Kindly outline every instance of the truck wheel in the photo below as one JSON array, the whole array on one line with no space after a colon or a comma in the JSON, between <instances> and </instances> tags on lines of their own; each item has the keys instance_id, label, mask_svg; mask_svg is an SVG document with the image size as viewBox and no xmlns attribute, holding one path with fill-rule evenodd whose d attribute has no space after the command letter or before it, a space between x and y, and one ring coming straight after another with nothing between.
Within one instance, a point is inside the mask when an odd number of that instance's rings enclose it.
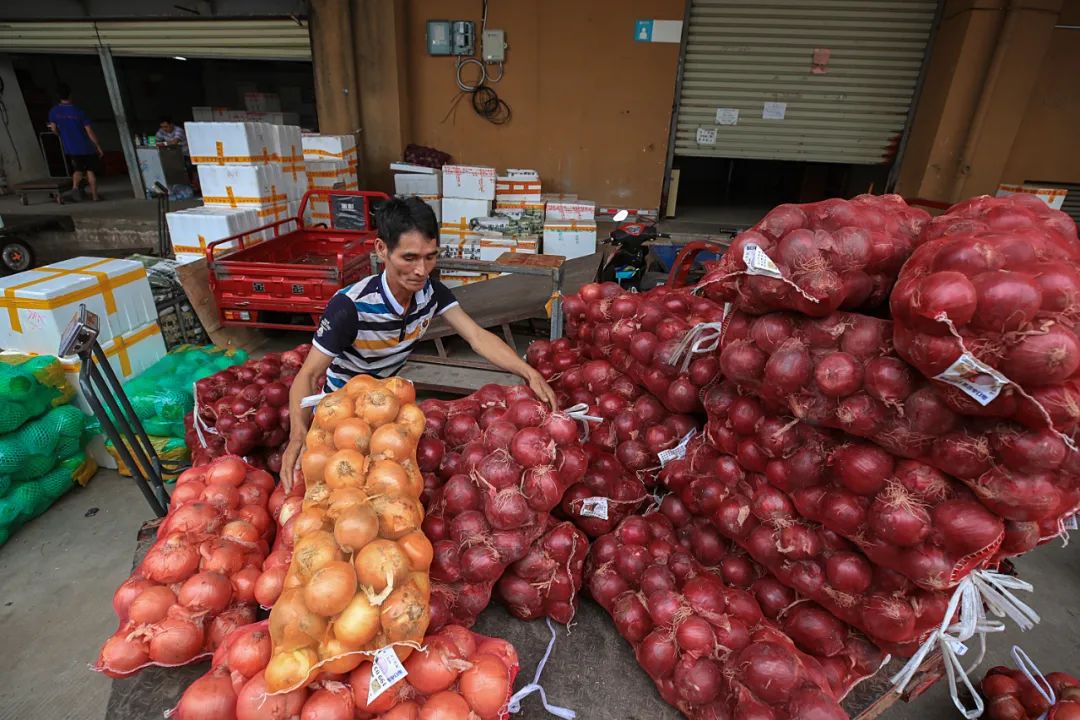
<instances>
[{"instance_id":1,"label":"truck wheel","mask_svg":"<svg viewBox=\"0 0 1080 720\"><path fill-rule=\"evenodd\" d=\"M34 254L28 244L18 240L9 240L0 245L0 263L5 274L21 272L31 268L34 263Z\"/></svg>"}]
</instances>

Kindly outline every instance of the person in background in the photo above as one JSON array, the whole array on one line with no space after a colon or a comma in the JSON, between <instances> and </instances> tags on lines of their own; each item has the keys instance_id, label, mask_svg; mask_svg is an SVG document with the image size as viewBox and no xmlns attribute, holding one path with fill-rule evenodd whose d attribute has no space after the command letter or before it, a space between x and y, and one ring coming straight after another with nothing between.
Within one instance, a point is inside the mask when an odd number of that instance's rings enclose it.
<instances>
[{"instance_id":1,"label":"person in background","mask_svg":"<svg viewBox=\"0 0 1080 720\"><path fill-rule=\"evenodd\" d=\"M362 373L382 379L397 374L435 317L443 317L453 330L468 343L477 354L494 365L523 379L542 401L555 408L558 400L548 383L500 338L482 328L460 307L451 290L432 277L439 253L438 223L431 208L418 197L396 197L385 202L376 213L377 236L375 248L385 270L346 287L332 297L312 339L312 349L293 382L290 392L290 438L282 458L281 479L285 489L290 489L312 417L312 409L300 407L305 396L338 390L351 378Z\"/></svg>"},{"instance_id":2,"label":"person in background","mask_svg":"<svg viewBox=\"0 0 1080 720\"><path fill-rule=\"evenodd\" d=\"M171 117L167 116L162 116L159 123L159 128L156 133L156 142L160 145L174 145L179 146L185 155L187 154L187 147L185 131L182 127L175 125Z\"/></svg>"},{"instance_id":3,"label":"person in background","mask_svg":"<svg viewBox=\"0 0 1080 720\"><path fill-rule=\"evenodd\" d=\"M96 175L100 170L103 151L92 127L89 116L71 101L71 88L66 84L59 84L58 91L60 102L49 111L48 122L50 129L59 135L63 149L73 170L72 178L73 182L72 194L73 198L78 196L84 173L89 186L91 199L95 201L99 200Z\"/></svg>"}]
</instances>

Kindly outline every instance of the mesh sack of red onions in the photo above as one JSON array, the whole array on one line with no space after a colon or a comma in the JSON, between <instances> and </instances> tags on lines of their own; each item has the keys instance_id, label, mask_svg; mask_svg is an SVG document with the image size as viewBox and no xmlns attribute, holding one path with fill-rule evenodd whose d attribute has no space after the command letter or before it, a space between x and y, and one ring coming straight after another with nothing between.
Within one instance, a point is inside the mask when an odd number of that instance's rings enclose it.
<instances>
[{"instance_id":1,"label":"mesh sack of red onions","mask_svg":"<svg viewBox=\"0 0 1080 720\"><path fill-rule=\"evenodd\" d=\"M268 353L259 359L252 359L239 366L230 367L195 382L195 401L191 429L187 434L189 447L224 451L231 454L263 458L269 470L275 473L280 472L280 454L288 440L289 422L288 397L292 381L311 348L309 343L281 353Z\"/></svg>"},{"instance_id":2,"label":"mesh sack of red onions","mask_svg":"<svg viewBox=\"0 0 1080 720\"><path fill-rule=\"evenodd\" d=\"M662 698L691 718L768 717L778 720L806 717L847 718L837 701L857 677L873 673L881 659L867 643L832 685L830 673L814 655L803 650L774 622L766 618L762 608L748 590L726 584L716 571L700 564L679 546L670 522L660 513L626 518L614 532L598 539L591 549L585 578L591 595L610 613L620 634L633 645L637 661L653 680ZM821 612L822 632L838 631L837 638L843 638L844 626ZM798 604L790 612L802 613Z\"/></svg>"},{"instance_id":3,"label":"mesh sack of red onions","mask_svg":"<svg viewBox=\"0 0 1080 720\"><path fill-rule=\"evenodd\" d=\"M954 410L946 388L925 379L891 351L889 321L843 312L817 320L786 312L755 317L734 312L725 331L720 361L725 378L761 398L772 412L792 416L810 424L841 429L854 436L870 439L893 455L922 461L959 479L995 514L1018 523L1038 523L1040 528L1024 530L1046 539L1059 533L1058 522L1074 511L1080 498L1080 456L1056 431L1031 429L1006 421L967 418ZM709 407L714 397L711 390L705 393L706 412L716 416L718 409Z\"/></svg>"},{"instance_id":4,"label":"mesh sack of red onions","mask_svg":"<svg viewBox=\"0 0 1080 720\"><path fill-rule=\"evenodd\" d=\"M433 629L451 621L470 626L489 600L492 587L510 564L524 557L535 540L544 532L549 512L558 506L568 488L584 477L589 457L580 446L580 423L562 412L550 412L526 387L489 385L462 399L447 402L430 400L420 404L426 416L426 430L417 447L418 463L425 477L424 505L427 513L422 528L433 544L431 625Z\"/></svg>"},{"instance_id":5,"label":"mesh sack of red onions","mask_svg":"<svg viewBox=\"0 0 1080 720\"><path fill-rule=\"evenodd\" d=\"M850 200L832 199L804 205L784 204L773 209L751 229L739 234L719 261L711 266L698 287L707 297L752 314L789 310L820 318L842 309L870 309L883 303L929 216L925 211L910 207L898 196L861 195Z\"/></svg>"},{"instance_id":6,"label":"mesh sack of red onions","mask_svg":"<svg viewBox=\"0 0 1080 720\"><path fill-rule=\"evenodd\" d=\"M543 373L550 368L554 376L581 364L581 379L572 381L570 387L583 386L597 393L611 389L611 371L600 364L571 362L575 353L593 360L608 360L613 367L657 397L673 413L686 413L700 411L700 391L716 380L718 368L715 358L710 355L690 358L687 347L694 342L700 347L716 342L724 311L721 305L694 295L686 288L659 287L643 293L628 293L612 283L584 285L579 294L565 297L566 334L576 345L539 342L531 346L526 358ZM711 329L711 336L701 333Z\"/></svg>"},{"instance_id":7,"label":"mesh sack of red onions","mask_svg":"<svg viewBox=\"0 0 1080 720\"><path fill-rule=\"evenodd\" d=\"M948 386L950 403L961 412L1010 418L1034 428L1051 426L1067 434L1076 430L1080 419L1080 341L1077 324L1080 313L1080 241L1067 242L1036 228L1019 228L1006 231L947 234L923 244L912 255L899 277L890 302L896 352L924 375Z\"/></svg>"},{"instance_id":8,"label":"mesh sack of red onions","mask_svg":"<svg viewBox=\"0 0 1080 720\"><path fill-rule=\"evenodd\" d=\"M283 589L287 572L292 559L294 543L294 534L295 518L300 514L306 487L302 472L296 472L294 485L287 494L283 485L278 485L270 496L269 510L276 523L276 531L271 551L264 560L254 588L255 598L261 607L269 610L279 597Z\"/></svg>"},{"instance_id":9,"label":"mesh sack of red onions","mask_svg":"<svg viewBox=\"0 0 1080 720\"><path fill-rule=\"evenodd\" d=\"M933 218L925 224L918 240L919 244L943 237L971 233L1008 233L1020 230L1036 230L1053 238L1056 243L1067 247L1077 244L1077 228L1072 218L1062 211L1053 209L1035 195L1017 194L1005 197L977 196L953 205L943 214Z\"/></svg>"},{"instance_id":10,"label":"mesh sack of red onions","mask_svg":"<svg viewBox=\"0 0 1080 720\"><path fill-rule=\"evenodd\" d=\"M899 572L920 586L934 591L953 587L973 570L987 566L998 552L1006 536L1002 519L984 507L966 487L937 469L917 461L898 458L870 443L791 421L788 417L769 413L756 398L738 395L733 386L723 386L713 394L707 437L714 447L730 456L727 461L718 461L713 469L735 474L723 482L728 486L741 482L746 472L758 473L788 496L798 514L853 542L874 564Z\"/></svg>"},{"instance_id":11,"label":"mesh sack of red onions","mask_svg":"<svg viewBox=\"0 0 1080 720\"><path fill-rule=\"evenodd\" d=\"M275 481L269 473L251 467L235 456L226 456L204 467L186 470L178 477L168 514L158 528L157 539L132 574L115 592L112 605L121 623L115 633L104 643L94 668L113 678L128 677L147 665L178 666L210 654L233 628L255 620L255 587L275 529L267 505Z\"/></svg>"},{"instance_id":12,"label":"mesh sack of red onions","mask_svg":"<svg viewBox=\"0 0 1080 720\"><path fill-rule=\"evenodd\" d=\"M525 620L547 617L564 624L570 623L577 609L585 560L590 545L587 536L570 522L549 520L549 528L542 537L535 541L525 556L510 565L497 583L495 590L497 596L516 617Z\"/></svg>"},{"instance_id":13,"label":"mesh sack of red onions","mask_svg":"<svg viewBox=\"0 0 1080 720\"><path fill-rule=\"evenodd\" d=\"M900 655L911 655L927 633L941 625L949 598L945 592L922 590L898 572L872 564L857 547L836 533L802 518L786 494L771 486L762 473L743 470L734 456L726 455L700 438L691 441L686 458L669 463L660 474L661 481L680 498L691 514L709 518L718 531L741 547L778 579L807 598L816 601L846 623L860 629L878 645Z\"/></svg>"},{"instance_id":14,"label":"mesh sack of red onions","mask_svg":"<svg viewBox=\"0 0 1080 720\"><path fill-rule=\"evenodd\" d=\"M371 697L371 663L367 662L349 673L323 674L317 681L289 692L269 694L263 674L272 654L267 620L232 630L214 654L210 670L186 689L177 706L165 714L174 720L265 720L269 718L300 718L304 720L402 719L431 716L476 717L486 720L506 720L506 707L518 668L517 651L505 640L479 635L453 625L424 637L424 650L412 652L403 663L408 674ZM427 715L419 714L430 704Z\"/></svg>"},{"instance_id":15,"label":"mesh sack of red onions","mask_svg":"<svg viewBox=\"0 0 1080 720\"><path fill-rule=\"evenodd\" d=\"M980 693L985 702L986 716L991 720L1080 720L1080 680L1065 671L1049 672L1044 676L1022 649L1015 645L1011 651L1018 668L995 666L987 671L979 686Z\"/></svg>"}]
</instances>

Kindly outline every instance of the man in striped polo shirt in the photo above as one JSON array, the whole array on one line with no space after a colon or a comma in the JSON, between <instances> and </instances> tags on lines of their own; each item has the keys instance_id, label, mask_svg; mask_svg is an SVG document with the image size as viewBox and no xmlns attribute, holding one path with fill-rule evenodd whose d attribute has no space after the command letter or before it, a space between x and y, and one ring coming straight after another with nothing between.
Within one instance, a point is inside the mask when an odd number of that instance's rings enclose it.
<instances>
[{"instance_id":1,"label":"man in striped polo shirt","mask_svg":"<svg viewBox=\"0 0 1080 720\"><path fill-rule=\"evenodd\" d=\"M339 389L354 375L366 374L382 378L397 374L435 316L444 316L449 325L481 356L499 368L522 377L542 400L555 407L555 394L542 377L497 336L483 329L460 308L451 290L430 276L435 267L439 252L437 220L431 208L417 197L390 199L375 213L379 234L375 248L385 270L342 289L331 299L312 340L313 349L294 380L290 393L291 437L282 458L281 478L286 488L291 488L293 476L313 412L300 407L300 401L307 395ZM325 372L325 385L318 384Z\"/></svg>"}]
</instances>

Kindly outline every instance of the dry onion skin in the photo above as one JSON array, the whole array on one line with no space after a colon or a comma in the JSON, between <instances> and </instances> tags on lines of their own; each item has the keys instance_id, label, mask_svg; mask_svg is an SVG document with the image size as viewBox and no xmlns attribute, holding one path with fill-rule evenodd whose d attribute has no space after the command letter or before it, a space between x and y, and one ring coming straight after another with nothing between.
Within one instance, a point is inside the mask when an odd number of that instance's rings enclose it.
<instances>
[{"instance_id":1,"label":"dry onion skin","mask_svg":"<svg viewBox=\"0 0 1080 720\"><path fill-rule=\"evenodd\" d=\"M415 403L415 391L409 382L395 377L385 381L359 375L338 391L325 396L316 409L300 464L306 488L303 503L295 524L294 550L280 598L271 611L269 626L273 650L265 675L269 693L287 692L311 682L324 673L344 673L363 665L378 649L390 645L403 658L422 642L429 622L431 544L420 530L424 515L420 497L423 479L417 466L416 447L424 427L424 415Z\"/></svg>"}]
</instances>

